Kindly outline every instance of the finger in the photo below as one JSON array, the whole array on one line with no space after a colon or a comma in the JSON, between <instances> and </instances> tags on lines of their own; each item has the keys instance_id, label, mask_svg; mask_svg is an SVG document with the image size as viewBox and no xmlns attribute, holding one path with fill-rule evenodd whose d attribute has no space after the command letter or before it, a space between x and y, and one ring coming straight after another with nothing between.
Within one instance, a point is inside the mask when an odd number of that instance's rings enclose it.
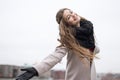
<instances>
[{"instance_id":1,"label":"finger","mask_svg":"<svg viewBox=\"0 0 120 80\"><path fill-rule=\"evenodd\" d=\"M23 71L32 72L32 68L30 67L28 68L22 68L21 71Z\"/></svg>"},{"instance_id":2,"label":"finger","mask_svg":"<svg viewBox=\"0 0 120 80\"><path fill-rule=\"evenodd\" d=\"M16 80L30 80L28 79L32 78L33 74L29 73L30 72L26 72L22 74L18 76L17 76Z\"/></svg>"},{"instance_id":3,"label":"finger","mask_svg":"<svg viewBox=\"0 0 120 80\"><path fill-rule=\"evenodd\" d=\"M27 68L22 68L21 71L27 71Z\"/></svg>"}]
</instances>

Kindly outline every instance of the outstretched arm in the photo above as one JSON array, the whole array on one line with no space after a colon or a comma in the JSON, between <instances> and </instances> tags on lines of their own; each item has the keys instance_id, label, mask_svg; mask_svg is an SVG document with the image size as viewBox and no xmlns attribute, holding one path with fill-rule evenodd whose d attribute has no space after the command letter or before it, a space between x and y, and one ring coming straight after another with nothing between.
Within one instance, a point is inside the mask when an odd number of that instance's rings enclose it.
<instances>
[{"instance_id":1,"label":"outstretched arm","mask_svg":"<svg viewBox=\"0 0 120 80\"><path fill-rule=\"evenodd\" d=\"M49 70L55 65L62 60L62 58L66 55L67 51L68 50L64 47L57 47L55 51L56 52L54 52L47 57L41 62L33 66L37 71L38 73L38 75L40 75Z\"/></svg>"},{"instance_id":2,"label":"outstretched arm","mask_svg":"<svg viewBox=\"0 0 120 80\"><path fill-rule=\"evenodd\" d=\"M64 47L57 47L55 51L56 52L54 52L47 57L41 62L37 64L33 65L33 67L22 69L22 71L26 71L24 73L16 77L16 80L28 80L35 76L38 76L49 70L56 64L61 61L64 56L66 55L67 51L68 50Z\"/></svg>"}]
</instances>

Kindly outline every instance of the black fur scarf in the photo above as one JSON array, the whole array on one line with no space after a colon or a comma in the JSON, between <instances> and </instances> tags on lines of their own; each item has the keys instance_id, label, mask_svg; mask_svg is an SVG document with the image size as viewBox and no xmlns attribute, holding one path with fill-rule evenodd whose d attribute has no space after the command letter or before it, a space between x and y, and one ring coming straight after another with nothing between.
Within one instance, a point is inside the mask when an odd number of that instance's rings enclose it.
<instances>
[{"instance_id":1,"label":"black fur scarf","mask_svg":"<svg viewBox=\"0 0 120 80\"><path fill-rule=\"evenodd\" d=\"M91 22L86 20L82 20L81 22L80 20L80 27L75 27L75 33L76 31L75 37L78 41L80 45L86 48L90 49L94 49L95 48L95 44L94 35L93 36L94 33L93 28L93 24Z\"/></svg>"}]
</instances>

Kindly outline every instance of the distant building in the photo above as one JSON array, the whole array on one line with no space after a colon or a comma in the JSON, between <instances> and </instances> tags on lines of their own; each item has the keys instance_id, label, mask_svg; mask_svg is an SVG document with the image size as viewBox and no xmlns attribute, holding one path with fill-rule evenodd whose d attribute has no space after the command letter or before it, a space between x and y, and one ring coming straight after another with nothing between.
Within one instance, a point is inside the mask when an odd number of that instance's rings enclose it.
<instances>
[{"instance_id":1,"label":"distant building","mask_svg":"<svg viewBox=\"0 0 120 80\"><path fill-rule=\"evenodd\" d=\"M51 76L53 80L65 80L65 70L51 70Z\"/></svg>"},{"instance_id":2,"label":"distant building","mask_svg":"<svg viewBox=\"0 0 120 80\"><path fill-rule=\"evenodd\" d=\"M16 77L19 72L19 68L21 68L19 66L7 65L0 65L0 78L11 78Z\"/></svg>"},{"instance_id":3,"label":"distant building","mask_svg":"<svg viewBox=\"0 0 120 80\"><path fill-rule=\"evenodd\" d=\"M103 73L97 73L97 80L102 80L102 77L106 75Z\"/></svg>"}]
</instances>

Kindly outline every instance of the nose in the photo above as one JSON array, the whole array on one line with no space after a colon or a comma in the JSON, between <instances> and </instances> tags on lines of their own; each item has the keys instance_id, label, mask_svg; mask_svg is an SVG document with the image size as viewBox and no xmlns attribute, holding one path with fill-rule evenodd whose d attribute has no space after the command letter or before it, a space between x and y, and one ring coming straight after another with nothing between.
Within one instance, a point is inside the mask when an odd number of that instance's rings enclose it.
<instances>
[{"instance_id":1,"label":"nose","mask_svg":"<svg viewBox=\"0 0 120 80\"><path fill-rule=\"evenodd\" d=\"M74 14L73 12L72 17L75 18L76 16L75 12Z\"/></svg>"}]
</instances>

